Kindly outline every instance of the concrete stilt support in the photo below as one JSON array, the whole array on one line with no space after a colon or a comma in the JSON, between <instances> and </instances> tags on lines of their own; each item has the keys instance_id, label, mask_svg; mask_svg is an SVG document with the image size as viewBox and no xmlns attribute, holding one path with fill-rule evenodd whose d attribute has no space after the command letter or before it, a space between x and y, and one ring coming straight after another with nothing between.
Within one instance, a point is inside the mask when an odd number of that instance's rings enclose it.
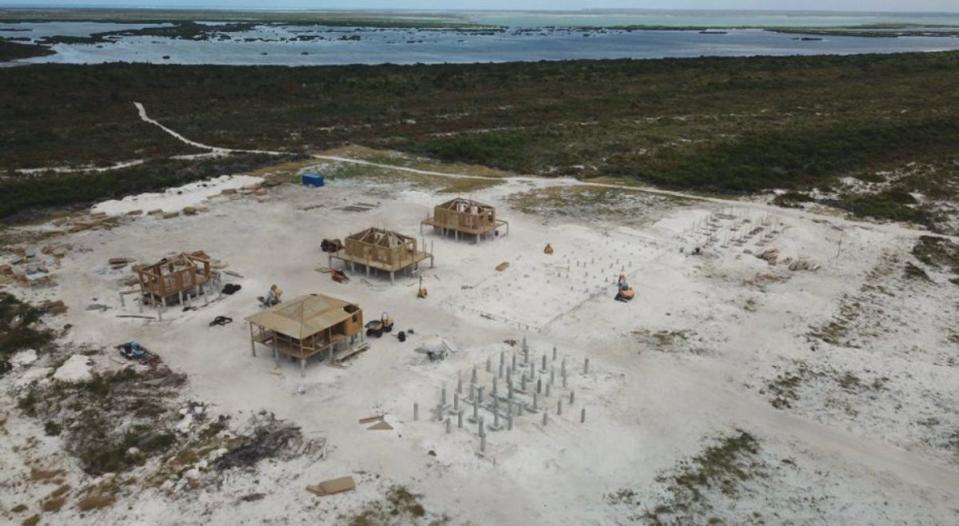
<instances>
[{"instance_id":1,"label":"concrete stilt support","mask_svg":"<svg viewBox=\"0 0 959 526\"><path fill-rule=\"evenodd\" d=\"M463 413L458 411L457 416L457 425L460 430L463 426Z\"/></svg>"},{"instance_id":2,"label":"concrete stilt support","mask_svg":"<svg viewBox=\"0 0 959 526\"><path fill-rule=\"evenodd\" d=\"M542 379L537 379L536 389L536 393L541 393L542 391Z\"/></svg>"},{"instance_id":3,"label":"concrete stilt support","mask_svg":"<svg viewBox=\"0 0 959 526\"><path fill-rule=\"evenodd\" d=\"M498 383L497 378L493 378L492 383L492 396L494 400L495 405L496 401L498 393Z\"/></svg>"},{"instance_id":4,"label":"concrete stilt support","mask_svg":"<svg viewBox=\"0 0 959 526\"><path fill-rule=\"evenodd\" d=\"M513 427L513 415L512 410L508 413L507 418L507 429L512 431Z\"/></svg>"},{"instance_id":5,"label":"concrete stilt support","mask_svg":"<svg viewBox=\"0 0 959 526\"><path fill-rule=\"evenodd\" d=\"M508 382L508 399L512 401L513 399L513 395L514 391L513 389L512 382Z\"/></svg>"},{"instance_id":6,"label":"concrete stilt support","mask_svg":"<svg viewBox=\"0 0 959 526\"><path fill-rule=\"evenodd\" d=\"M455 412L459 412L459 399L460 401L459 393L454 393L453 398L453 409Z\"/></svg>"},{"instance_id":7,"label":"concrete stilt support","mask_svg":"<svg viewBox=\"0 0 959 526\"><path fill-rule=\"evenodd\" d=\"M584 365L583 374L588 374L589 366L589 358L585 358Z\"/></svg>"},{"instance_id":8,"label":"concrete stilt support","mask_svg":"<svg viewBox=\"0 0 959 526\"><path fill-rule=\"evenodd\" d=\"M478 407L479 405L478 400L475 396L473 399L473 419L476 420L478 419Z\"/></svg>"},{"instance_id":9,"label":"concrete stilt support","mask_svg":"<svg viewBox=\"0 0 959 526\"><path fill-rule=\"evenodd\" d=\"M574 403L575 398L574 396L575 392L571 390L569 394L569 404L571 407Z\"/></svg>"},{"instance_id":10,"label":"concrete stilt support","mask_svg":"<svg viewBox=\"0 0 959 526\"><path fill-rule=\"evenodd\" d=\"M449 434L451 433L452 428L452 424L450 419L448 417L445 421L446 433Z\"/></svg>"},{"instance_id":11,"label":"concrete stilt support","mask_svg":"<svg viewBox=\"0 0 959 526\"><path fill-rule=\"evenodd\" d=\"M480 450L481 452L485 452L486 446L486 437L485 435L481 435L480 440Z\"/></svg>"},{"instance_id":12,"label":"concrete stilt support","mask_svg":"<svg viewBox=\"0 0 959 526\"><path fill-rule=\"evenodd\" d=\"M555 361L557 358L557 348L554 344L552 351L552 361Z\"/></svg>"},{"instance_id":13,"label":"concrete stilt support","mask_svg":"<svg viewBox=\"0 0 959 526\"><path fill-rule=\"evenodd\" d=\"M475 366L474 365L472 369L471 381L472 385L477 383L477 371Z\"/></svg>"},{"instance_id":14,"label":"concrete stilt support","mask_svg":"<svg viewBox=\"0 0 959 526\"><path fill-rule=\"evenodd\" d=\"M550 384L552 385L554 383L555 379L555 370L551 370L550 372L549 383Z\"/></svg>"},{"instance_id":15,"label":"concrete stilt support","mask_svg":"<svg viewBox=\"0 0 959 526\"><path fill-rule=\"evenodd\" d=\"M517 366L517 361L515 352L514 354L513 352L511 360L512 362L511 364L512 370L515 370Z\"/></svg>"},{"instance_id":16,"label":"concrete stilt support","mask_svg":"<svg viewBox=\"0 0 959 526\"><path fill-rule=\"evenodd\" d=\"M542 365L541 370L546 371L547 357L545 353L542 356L542 361L541 359Z\"/></svg>"},{"instance_id":17,"label":"concrete stilt support","mask_svg":"<svg viewBox=\"0 0 959 526\"><path fill-rule=\"evenodd\" d=\"M581 423L585 423L586 419L586 410L584 406L581 410L580 418L581 422Z\"/></svg>"},{"instance_id":18,"label":"concrete stilt support","mask_svg":"<svg viewBox=\"0 0 959 526\"><path fill-rule=\"evenodd\" d=\"M566 375L567 377L566 363L566 359L564 358L561 363L561 376L565 377Z\"/></svg>"},{"instance_id":19,"label":"concrete stilt support","mask_svg":"<svg viewBox=\"0 0 959 526\"><path fill-rule=\"evenodd\" d=\"M491 358L487 357L486 364L486 372L491 373L492 371L492 365Z\"/></svg>"},{"instance_id":20,"label":"concrete stilt support","mask_svg":"<svg viewBox=\"0 0 959 526\"><path fill-rule=\"evenodd\" d=\"M538 394L534 393L533 396L533 404L532 408L534 412L538 411Z\"/></svg>"},{"instance_id":21,"label":"concrete stilt support","mask_svg":"<svg viewBox=\"0 0 959 526\"><path fill-rule=\"evenodd\" d=\"M505 353L501 351L500 355L499 356L499 366L501 371L505 364Z\"/></svg>"},{"instance_id":22,"label":"concrete stilt support","mask_svg":"<svg viewBox=\"0 0 959 526\"><path fill-rule=\"evenodd\" d=\"M477 395L478 403L482 403L483 399L483 396L484 386L479 386L477 389Z\"/></svg>"},{"instance_id":23,"label":"concrete stilt support","mask_svg":"<svg viewBox=\"0 0 959 526\"><path fill-rule=\"evenodd\" d=\"M557 416L560 416L562 413L562 399L558 399L560 400L557 400Z\"/></svg>"},{"instance_id":24,"label":"concrete stilt support","mask_svg":"<svg viewBox=\"0 0 959 526\"><path fill-rule=\"evenodd\" d=\"M302 358L298 361L300 362L301 376L305 376L305 372L306 362L305 358Z\"/></svg>"},{"instance_id":25,"label":"concrete stilt support","mask_svg":"<svg viewBox=\"0 0 959 526\"><path fill-rule=\"evenodd\" d=\"M526 382L527 378L525 374L524 373L521 377L521 391L525 392L526 390Z\"/></svg>"},{"instance_id":26,"label":"concrete stilt support","mask_svg":"<svg viewBox=\"0 0 959 526\"><path fill-rule=\"evenodd\" d=\"M456 390L457 394L462 394L462 378L458 375L457 382L457 386Z\"/></svg>"},{"instance_id":27,"label":"concrete stilt support","mask_svg":"<svg viewBox=\"0 0 959 526\"><path fill-rule=\"evenodd\" d=\"M497 376L500 378L502 378L504 374L504 365L502 361L501 361L498 367L498 372Z\"/></svg>"},{"instance_id":28,"label":"concrete stilt support","mask_svg":"<svg viewBox=\"0 0 959 526\"><path fill-rule=\"evenodd\" d=\"M494 397L493 401L494 427L498 429L499 427L499 418L498 404L495 398Z\"/></svg>"},{"instance_id":29,"label":"concrete stilt support","mask_svg":"<svg viewBox=\"0 0 959 526\"><path fill-rule=\"evenodd\" d=\"M562 387L565 388L567 387L567 376L563 375L562 380Z\"/></svg>"},{"instance_id":30,"label":"concrete stilt support","mask_svg":"<svg viewBox=\"0 0 959 526\"><path fill-rule=\"evenodd\" d=\"M548 422L548 411L543 411L542 424L544 427L547 426Z\"/></svg>"},{"instance_id":31,"label":"concrete stilt support","mask_svg":"<svg viewBox=\"0 0 959 526\"><path fill-rule=\"evenodd\" d=\"M545 391L545 396L548 397L550 396L551 387L549 383L548 385L547 383Z\"/></svg>"},{"instance_id":32,"label":"concrete stilt support","mask_svg":"<svg viewBox=\"0 0 959 526\"><path fill-rule=\"evenodd\" d=\"M484 420L481 416L478 420L478 432L481 437L486 435L485 434L485 429Z\"/></svg>"},{"instance_id":33,"label":"concrete stilt support","mask_svg":"<svg viewBox=\"0 0 959 526\"><path fill-rule=\"evenodd\" d=\"M419 404L414 402L413 407L413 420L417 422L419 414L418 416L419 410L418 405Z\"/></svg>"},{"instance_id":34,"label":"concrete stilt support","mask_svg":"<svg viewBox=\"0 0 959 526\"><path fill-rule=\"evenodd\" d=\"M447 401L447 391L445 386L441 388L441 393L440 404L441 406L445 406Z\"/></svg>"}]
</instances>

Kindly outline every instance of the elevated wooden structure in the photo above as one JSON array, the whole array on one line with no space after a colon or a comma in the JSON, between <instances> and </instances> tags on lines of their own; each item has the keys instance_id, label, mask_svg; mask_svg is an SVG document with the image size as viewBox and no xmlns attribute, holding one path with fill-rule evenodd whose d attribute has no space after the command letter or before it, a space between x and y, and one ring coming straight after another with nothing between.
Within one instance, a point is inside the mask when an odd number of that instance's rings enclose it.
<instances>
[{"instance_id":1,"label":"elevated wooden structure","mask_svg":"<svg viewBox=\"0 0 959 526\"><path fill-rule=\"evenodd\" d=\"M364 338L362 310L356 305L333 297L313 293L290 300L246 318L250 325L251 351L256 357L256 345L260 344L272 349L274 358L278 362L281 354L300 362L301 371L305 371L306 360L323 353L333 364L369 347Z\"/></svg>"},{"instance_id":2,"label":"elevated wooden structure","mask_svg":"<svg viewBox=\"0 0 959 526\"><path fill-rule=\"evenodd\" d=\"M431 268L434 262L433 254L419 249L415 238L387 230L375 228L369 228L360 232L347 236L344 241L344 248L336 252L329 254L329 266L333 269L333 259L339 259L354 272L357 264L365 267L368 277L372 269L389 273L391 281L395 281L395 273L418 268L420 262L429 259Z\"/></svg>"},{"instance_id":3,"label":"elevated wooden structure","mask_svg":"<svg viewBox=\"0 0 959 526\"><path fill-rule=\"evenodd\" d=\"M506 220L497 219L495 207L465 198L458 197L451 200L435 206L432 215L421 221L421 234L423 225L431 226L445 235L452 234L458 240L461 235L473 235L476 242L495 232L501 227L505 227L506 233L503 235L508 235L509 225Z\"/></svg>"},{"instance_id":4,"label":"elevated wooden structure","mask_svg":"<svg viewBox=\"0 0 959 526\"><path fill-rule=\"evenodd\" d=\"M151 265L134 265L133 270L137 277L142 303L165 307L174 302L181 304L202 294L206 296L208 289L218 287L220 282L220 274L213 270L210 258L203 250L166 257Z\"/></svg>"}]
</instances>

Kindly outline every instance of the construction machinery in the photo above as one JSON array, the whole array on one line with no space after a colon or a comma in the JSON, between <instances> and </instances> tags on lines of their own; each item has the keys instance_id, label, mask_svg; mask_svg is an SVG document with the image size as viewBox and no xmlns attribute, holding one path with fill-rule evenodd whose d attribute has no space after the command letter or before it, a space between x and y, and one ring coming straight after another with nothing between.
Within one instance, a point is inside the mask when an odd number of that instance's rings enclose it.
<instances>
[{"instance_id":1,"label":"construction machinery","mask_svg":"<svg viewBox=\"0 0 959 526\"><path fill-rule=\"evenodd\" d=\"M366 324L366 336L381 337L384 333L388 333L392 331L394 324L393 319L384 311L380 319L371 321Z\"/></svg>"},{"instance_id":2,"label":"construction machinery","mask_svg":"<svg viewBox=\"0 0 959 526\"><path fill-rule=\"evenodd\" d=\"M623 302L630 302L635 296L635 291L627 282L624 274L620 274L618 281L618 290L614 299Z\"/></svg>"}]
</instances>

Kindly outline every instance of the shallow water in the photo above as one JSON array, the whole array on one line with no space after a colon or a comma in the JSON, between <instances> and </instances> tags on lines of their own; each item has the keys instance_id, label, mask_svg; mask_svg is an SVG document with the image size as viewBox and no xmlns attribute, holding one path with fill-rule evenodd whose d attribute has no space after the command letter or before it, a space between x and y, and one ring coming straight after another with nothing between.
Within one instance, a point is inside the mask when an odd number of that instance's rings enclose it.
<instances>
[{"instance_id":1,"label":"shallow water","mask_svg":"<svg viewBox=\"0 0 959 526\"><path fill-rule=\"evenodd\" d=\"M29 60L35 62L80 63L135 62L181 64L288 65L459 63L582 59L649 58L719 56L853 54L951 50L959 49L959 37L905 37L895 38L825 37L820 40L805 41L793 34L782 34L758 29L730 30L725 34L704 34L697 31L639 31L536 28L515 28L488 33L453 30L431 30L329 27L328 26L258 26L249 31L219 34L216 39L199 41L154 37L122 37L100 44L60 44L53 47L58 54ZM16 24L20 27L42 26L35 29L44 34L66 34L79 35L143 25L101 24L60 22L40 24ZM15 36L40 38L32 32L17 32Z\"/></svg>"}]
</instances>

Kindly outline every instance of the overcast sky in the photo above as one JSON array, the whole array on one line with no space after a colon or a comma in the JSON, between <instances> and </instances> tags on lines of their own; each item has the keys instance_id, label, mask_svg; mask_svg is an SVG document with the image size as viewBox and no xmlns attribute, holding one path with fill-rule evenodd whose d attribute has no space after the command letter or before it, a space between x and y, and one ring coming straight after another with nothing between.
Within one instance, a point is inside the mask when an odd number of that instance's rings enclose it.
<instances>
[{"instance_id":1,"label":"overcast sky","mask_svg":"<svg viewBox=\"0 0 959 526\"><path fill-rule=\"evenodd\" d=\"M135 7L158 8L168 7L191 8L211 7L216 8L233 8L280 9L284 8L307 9L467 9L580 9L588 8L715 9L808 10L885 11L930 11L959 12L959 0L271 0L56 0L0 0L0 6L9 5L107 7Z\"/></svg>"}]
</instances>

